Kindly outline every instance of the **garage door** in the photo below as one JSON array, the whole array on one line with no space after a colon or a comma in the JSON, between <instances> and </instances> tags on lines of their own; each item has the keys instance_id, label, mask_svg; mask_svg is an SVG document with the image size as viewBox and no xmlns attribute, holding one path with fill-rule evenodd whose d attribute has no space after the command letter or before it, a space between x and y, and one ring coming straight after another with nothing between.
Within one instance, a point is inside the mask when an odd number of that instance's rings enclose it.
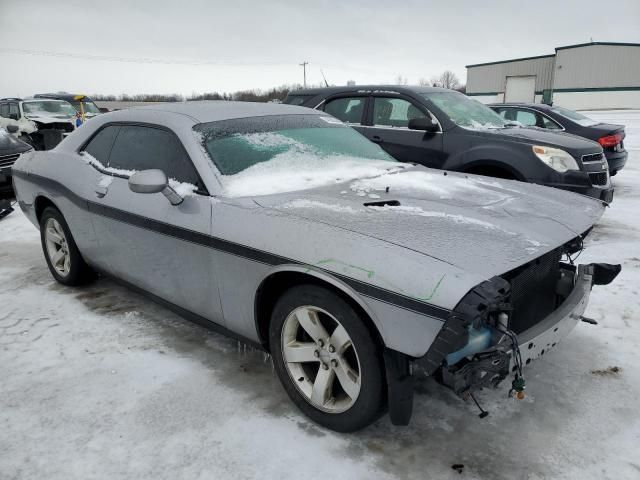
<instances>
[{"instance_id":1,"label":"garage door","mask_svg":"<svg viewBox=\"0 0 640 480\"><path fill-rule=\"evenodd\" d=\"M507 77L505 98L505 102L533 102L535 99L535 76L515 76L513 77Z\"/></svg>"}]
</instances>

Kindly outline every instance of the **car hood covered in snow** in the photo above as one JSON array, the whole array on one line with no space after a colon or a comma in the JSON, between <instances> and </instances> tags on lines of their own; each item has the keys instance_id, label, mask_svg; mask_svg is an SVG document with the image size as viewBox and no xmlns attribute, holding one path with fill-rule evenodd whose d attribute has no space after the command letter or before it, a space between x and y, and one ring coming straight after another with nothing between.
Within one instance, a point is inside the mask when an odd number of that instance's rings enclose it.
<instances>
[{"instance_id":1,"label":"car hood covered in snow","mask_svg":"<svg viewBox=\"0 0 640 480\"><path fill-rule=\"evenodd\" d=\"M256 197L255 201L263 207L369 236L440 260L488 278L504 273L552 250L585 232L599 219L604 210L603 204L591 198L555 189L519 182L412 167L400 172L302 191Z\"/></svg>"}]
</instances>

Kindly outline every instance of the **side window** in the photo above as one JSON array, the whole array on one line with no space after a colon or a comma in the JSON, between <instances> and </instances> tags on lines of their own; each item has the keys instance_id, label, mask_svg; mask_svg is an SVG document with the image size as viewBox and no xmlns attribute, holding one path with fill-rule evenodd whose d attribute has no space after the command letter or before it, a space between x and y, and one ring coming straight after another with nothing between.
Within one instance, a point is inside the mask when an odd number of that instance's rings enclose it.
<instances>
[{"instance_id":1,"label":"side window","mask_svg":"<svg viewBox=\"0 0 640 480\"><path fill-rule=\"evenodd\" d=\"M408 127L409 120L417 118L423 118L426 116L417 107L407 100L395 98L374 97L373 122L374 125L382 126L403 127Z\"/></svg>"},{"instance_id":2,"label":"side window","mask_svg":"<svg viewBox=\"0 0 640 480\"><path fill-rule=\"evenodd\" d=\"M9 116L9 107L8 103L4 103L0 104L0 116L6 118L10 117Z\"/></svg>"},{"instance_id":3,"label":"side window","mask_svg":"<svg viewBox=\"0 0 640 480\"><path fill-rule=\"evenodd\" d=\"M516 116L515 120L526 126L536 126L537 124L536 114L534 112L527 110L517 110Z\"/></svg>"},{"instance_id":4,"label":"side window","mask_svg":"<svg viewBox=\"0 0 640 480\"><path fill-rule=\"evenodd\" d=\"M90 141L87 145L84 150L85 151L104 165L107 166L110 153L115 139L120 128L119 126L107 126L98 132Z\"/></svg>"},{"instance_id":5,"label":"side window","mask_svg":"<svg viewBox=\"0 0 640 480\"><path fill-rule=\"evenodd\" d=\"M507 121L516 121L516 111L512 108L504 108L499 111L500 116Z\"/></svg>"},{"instance_id":6,"label":"side window","mask_svg":"<svg viewBox=\"0 0 640 480\"><path fill-rule=\"evenodd\" d=\"M162 169L168 177L181 182L186 182L196 185L198 184L198 175L192 163L176 137L172 133L157 128L141 126L121 126L110 154L108 166L119 169L139 171L149 169Z\"/></svg>"},{"instance_id":7,"label":"side window","mask_svg":"<svg viewBox=\"0 0 640 480\"><path fill-rule=\"evenodd\" d=\"M328 102L324 107L324 111L346 123L357 124L361 124L366 100L366 97L354 97L350 98L339 98Z\"/></svg>"},{"instance_id":8,"label":"side window","mask_svg":"<svg viewBox=\"0 0 640 480\"><path fill-rule=\"evenodd\" d=\"M313 97L313 95L288 95L283 103L293 105L298 105L298 106L303 104L309 99Z\"/></svg>"},{"instance_id":9,"label":"side window","mask_svg":"<svg viewBox=\"0 0 640 480\"><path fill-rule=\"evenodd\" d=\"M557 123L544 115L540 115L541 119L541 123L545 129L556 130L562 130L562 127Z\"/></svg>"},{"instance_id":10,"label":"side window","mask_svg":"<svg viewBox=\"0 0 640 480\"><path fill-rule=\"evenodd\" d=\"M14 118L20 119L20 115L18 105L17 103L10 103L9 106L9 114L10 118L13 114Z\"/></svg>"}]
</instances>

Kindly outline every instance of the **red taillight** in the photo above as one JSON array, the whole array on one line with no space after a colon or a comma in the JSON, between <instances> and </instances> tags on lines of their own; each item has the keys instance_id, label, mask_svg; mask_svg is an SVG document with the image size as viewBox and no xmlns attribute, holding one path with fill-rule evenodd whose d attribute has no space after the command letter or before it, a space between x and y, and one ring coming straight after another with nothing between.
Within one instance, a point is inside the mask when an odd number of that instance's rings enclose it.
<instances>
[{"instance_id":1,"label":"red taillight","mask_svg":"<svg viewBox=\"0 0 640 480\"><path fill-rule=\"evenodd\" d=\"M623 133L614 133L616 134L604 136L598 139L598 143L603 147L613 147L617 145L622 141L623 137Z\"/></svg>"}]
</instances>

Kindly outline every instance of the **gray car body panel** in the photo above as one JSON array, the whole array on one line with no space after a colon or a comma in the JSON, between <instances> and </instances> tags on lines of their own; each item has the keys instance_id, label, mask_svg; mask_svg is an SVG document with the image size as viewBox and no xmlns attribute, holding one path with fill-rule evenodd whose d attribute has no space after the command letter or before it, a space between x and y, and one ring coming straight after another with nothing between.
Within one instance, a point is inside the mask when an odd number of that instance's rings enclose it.
<instances>
[{"instance_id":1,"label":"gray car body panel","mask_svg":"<svg viewBox=\"0 0 640 480\"><path fill-rule=\"evenodd\" d=\"M519 266L583 233L599 218L604 208L599 201L566 192L523 183L449 174L416 166L396 175L424 175L440 185L440 190L391 188L389 193L375 192L382 198L375 200L343 184L303 191L257 197L225 198L219 173L207 156L192 129L195 124L230 118L291 114L325 114L299 106L220 102L192 102L136 108L100 115L68 137L52 151L24 154L13 169L19 203L33 223L38 225L33 206L39 196L48 198L63 212L83 256L92 265L252 341L261 342L255 316L255 298L260 285L271 275L285 271L314 276L343 291L369 315L387 347L415 357L425 354L448 315L462 297L478 283ZM106 123L153 123L172 130L184 145L211 196L191 195L179 206L171 206L161 193L142 195L129 191L126 178L106 176L79 153L91 135ZM363 207L363 201L398 200L405 209ZM327 204L330 208L302 206L298 200ZM108 193L100 198L96 193L97 184L107 184ZM442 190L452 193L443 199Z\"/></svg>"}]
</instances>

